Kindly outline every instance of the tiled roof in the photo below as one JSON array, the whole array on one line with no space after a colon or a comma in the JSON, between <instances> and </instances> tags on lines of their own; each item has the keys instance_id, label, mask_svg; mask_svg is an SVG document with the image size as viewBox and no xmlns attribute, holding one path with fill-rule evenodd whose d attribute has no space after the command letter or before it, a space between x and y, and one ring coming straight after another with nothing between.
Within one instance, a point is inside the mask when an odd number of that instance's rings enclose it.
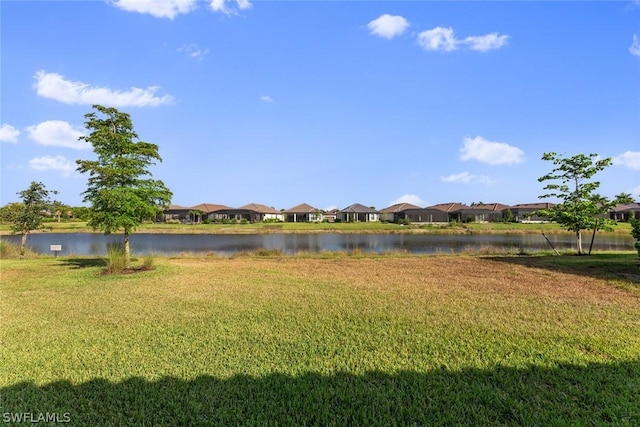
<instances>
[{"instance_id":1,"label":"tiled roof","mask_svg":"<svg viewBox=\"0 0 640 427\"><path fill-rule=\"evenodd\" d=\"M506 209L510 208L510 206L498 203L492 203L488 204L477 204L469 207L466 209L475 210L487 210L496 212L500 212Z\"/></svg>"},{"instance_id":2,"label":"tiled roof","mask_svg":"<svg viewBox=\"0 0 640 427\"><path fill-rule=\"evenodd\" d=\"M265 205L255 203L251 203L241 207L237 209L240 210L248 210L256 212L262 214L279 214L282 213L272 208Z\"/></svg>"},{"instance_id":3,"label":"tiled roof","mask_svg":"<svg viewBox=\"0 0 640 427\"><path fill-rule=\"evenodd\" d=\"M450 212L462 209L466 209L470 207L469 206L459 203L445 203L441 204L438 204L430 206L424 209L435 209L440 210L444 212Z\"/></svg>"},{"instance_id":4,"label":"tiled roof","mask_svg":"<svg viewBox=\"0 0 640 427\"><path fill-rule=\"evenodd\" d=\"M612 211L616 212L629 211L640 211L640 203L632 203L628 204L619 204L612 208Z\"/></svg>"},{"instance_id":5,"label":"tiled roof","mask_svg":"<svg viewBox=\"0 0 640 427\"><path fill-rule=\"evenodd\" d=\"M377 212L374 209L370 208L358 203L355 203L345 208L340 210L339 212L348 213L373 213Z\"/></svg>"},{"instance_id":6,"label":"tiled roof","mask_svg":"<svg viewBox=\"0 0 640 427\"><path fill-rule=\"evenodd\" d=\"M553 203L527 203L523 204L517 204L510 207L513 209L547 209L551 208L556 205Z\"/></svg>"},{"instance_id":7,"label":"tiled roof","mask_svg":"<svg viewBox=\"0 0 640 427\"><path fill-rule=\"evenodd\" d=\"M230 207L223 205L215 204L203 203L202 203L197 205L190 208L190 209L194 210L198 210L202 211L206 213L210 213L222 210L232 209Z\"/></svg>"},{"instance_id":8,"label":"tiled roof","mask_svg":"<svg viewBox=\"0 0 640 427\"><path fill-rule=\"evenodd\" d=\"M315 208L305 203L302 203L283 212L288 213L314 213L319 211Z\"/></svg>"},{"instance_id":9,"label":"tiled roof","mask_svg":"<svg viewBox=\"0 0 640 427\"><path fill-rule=\"evenodd\" d=\"M173 205L173 204L169 206L169 210L188 210L192 208L182 206L180 205Z\"/></svg>"},{"instance_id":10,"label":"tiled roof","mask_svg":"<svg viewBox=\"0 0 640 427\"><path fill-rule=\"evenodd\" d=\"M402 212L409 209L420 209L420 207L409 203L399 203L390 206L381 210L380 209L380 213L395 213Z\"/></svg>"}]
</instances>

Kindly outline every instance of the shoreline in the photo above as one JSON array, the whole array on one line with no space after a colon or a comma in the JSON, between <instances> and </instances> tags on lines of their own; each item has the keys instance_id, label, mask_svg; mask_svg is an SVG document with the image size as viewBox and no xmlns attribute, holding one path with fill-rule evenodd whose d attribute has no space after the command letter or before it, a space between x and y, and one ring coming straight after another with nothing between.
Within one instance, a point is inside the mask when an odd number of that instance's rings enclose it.
<instances>
[{"instance_id":1,"label":"shoreline","mask_svg":"<svg viewBox=\"0 0 640 427\"><path fill-rule=\"evenodd\" d=\"M255 223L251 224L143 224L131 234L190 234L235 235L258 234L399 234L414 235L418 234L457 235L466 234L470 235L501 234L547 234L551 235L566 234L575 234L553 223L488 223L400 225L391 223L319 223L315 224L301 223ZM32 231L31 234L56 233L75 233L104 234L99 230L94 230L83 223L75 222L66 223L47 223L49 229ZM628 223L618 223L612 231L599 230L598 234L628 234L632 231ZM15 235L8 224L2 224L0 228L0 236L6 236ZM591 234L593 230L583 230L583 239ZM120 232L111 234L123 234Z\"/></svg>"}]
</instances>

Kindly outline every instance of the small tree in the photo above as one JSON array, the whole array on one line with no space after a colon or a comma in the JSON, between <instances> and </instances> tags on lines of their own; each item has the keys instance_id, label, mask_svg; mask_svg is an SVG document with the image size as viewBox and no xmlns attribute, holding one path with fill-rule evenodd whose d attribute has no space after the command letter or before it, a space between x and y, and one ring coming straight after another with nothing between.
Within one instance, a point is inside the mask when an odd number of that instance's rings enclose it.
<instances>
[{"instance_id":1,"label":"small tree","mask_svg":"<svg viewBox=\"0 0 640 427\"><path fill-rule=\"evenodd\" d=\"M569 158L565 158L554 152L549 152L542 155L542 160L551 161L556 167L549 173L539 178L538 182L555 181L561 182L547 184L543 189L551 191L538 198L549 198L554 197L563 201L549 209L540 210L541 214L560 224L569 231L575 232L578 254L583 254L581 230L594 230L601 229L609 226L609 220L603 217L613 204L605 198L595 193L600 184L598 181L588 181L598 172L603 170L611 164L611 158L597 160L598 154L579 154Z\"/></svg>"},{"instance_id":2,"label":"small tree","mask_svg":"<svg viewBox=\"0 0 640 427\"><path fill-rule=\"evenodd\" d=\"M638 253L639 258L640 256L640 219L632 218L631 217L630 221L632 229L631 231L632 237L637 240L635 241L634 246Z\"/></svg>"},{"instance_id":3,"label":"small tree","mask_svg":"<svg viewBox=\"0 0 640 427\"><path fill-rule=\"evenodd\" d=\"M12 202L0 208L0 223L14 223L17 216L23 209L23 203L19 202Z\"/></svg>"},{"instance_id":4,"label":"small tree","mask_svg":"<svg viewBox=\"0 0 640 427\"><path fill-rule=\"evenodd\" d=\"M85 115L85 126L89 131L89 135L78 138L91 144L98 160L77 160L79 173L89 173L88 186L83 201L90 204L88 225L95 229L100 229L106 234L122 230L124 235L125 266L130 267L130 249L129 236L145 220L153 219L169 206L172 194L162 181L152 179L148 168L156 162L162 162L157 145L139 140L129 115L114 108L96 105L92 107L104 116L100 118L95 111Z\"/></svg>"},{"instance_id":5,"label":"small tree","mask_svg":"<svg viewBox=\"0 0 640 427\"><path fill-rule=\"evenodd\" d=\"M12 232L22 235L20 251L21 256L25 254L27 236L33 231L44 228L44 217L51 206L50 194L57 194L57 192L46 190L44 183L33 181L30 185L28 189L16 193L22 198L22 204L21 209L17 210L13 219Z\"/></svg>"}]
</instances>

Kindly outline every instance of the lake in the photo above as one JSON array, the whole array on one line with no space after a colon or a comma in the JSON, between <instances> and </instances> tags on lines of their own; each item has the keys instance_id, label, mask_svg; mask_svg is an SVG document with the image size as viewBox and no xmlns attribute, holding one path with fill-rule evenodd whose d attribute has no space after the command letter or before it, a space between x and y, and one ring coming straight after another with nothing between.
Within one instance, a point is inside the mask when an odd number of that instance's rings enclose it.
<instances>
[{"instance_id":1,"label":"lake","mask_svg":"<svg viewBox=\"0 0 640 427\"><path fill-rule=\"evenodd\" d=\"M134 254L143 255L148 253L172 255L183 253L197 253L231 255L239 252L263 249L277 249L285 253L335 251L350 252L356 250L374 253L396 252L400 251L418 254L451 253L479 250L488 247L507 250L523 251L550 250L549 245L541 234L434 235L430 234L283 234L237 234L233 235L207 234L135 234L131 236L131 247ZM97 233L40 233L29 235L28 246L37 253L51 253L49 245L63 245L59 255L105 255L107 242L122 242L122 235L105 235ZM611 250L616 251L633 250L634 239L630 235L610 234L601 233L596 235L594 250ZM575 249L575 236L568 234L548 235L551 241L558 250ZM583 237L583 250L588 250L592 234L586 233ZM20 244L20 236L2 236L0 239Z\"/></svg>"}]
</instances>

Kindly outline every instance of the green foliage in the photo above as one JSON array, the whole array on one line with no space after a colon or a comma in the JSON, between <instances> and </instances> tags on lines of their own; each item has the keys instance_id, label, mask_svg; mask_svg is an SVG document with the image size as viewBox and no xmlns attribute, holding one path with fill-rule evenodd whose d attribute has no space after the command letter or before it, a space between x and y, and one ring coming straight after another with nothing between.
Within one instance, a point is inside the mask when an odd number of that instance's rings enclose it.
<instances>
[{"instance_id":1,"label":"green foliage","mask_svg":"<svg viewBox=\"0 0 640 427\"><path fill-rule=\"evenodd\" d=\"M137 140L138 136L134 129L129 115L112 108L96 105L92 107L105 117L101 119L96 112L86 114L85 126L89 131L89 135L78 138L91 144L98 160L77 160L77 171L89 174L88 185L83 201L90 204L88 225L95 229L100 229L106 234L123 230L125 250L128 265L129 253L128 236L145 220L153 219L169 207L172 194L162 181L150 179L149 167L162 160L159 154L157 145Z\"/></svg>"},{"instance_id":2,"label":"green foliage","mask_svg":"<svg viewBox=\"0 0 640 427\"><path fill-rule=\"evenodd\" d=\"M145 270L151 270L155 268L155 256L153 253L149 252L145 256L144 255L142 268Z\"/></svg>"},{"instance_id":3,"label":"green foliage","mask_svg":"<svg viewBox=\"0 0 640 427\"><path fill-rule=\"evenodd\" d=\"M617 204L628 204L635 203L635 199L633 197L630 193L621 193L615 196L615 200Z\"/></svg>"},{"instance_id":4,"label":"green foliage","mask_svg":"<svg viewBox=\"0 0 640 427\"><path fill-rule=\"evenodd\" d=\"M503 215L503 221L506 222L514 222L514 215L511 209L506 209Z\"/></svg>"},{"instance_id":5,"label":"green foliage","mask_svg":"<svg viewBox=\"0 0 640 427\"><path fill-rule=\"evenodd\" d=\"M56 194L56 192L47 190L44 183L32 181L28 189L18 192L22 200L22 204L21 209L17 210L13 219L13 223L11 228L13 232L22 235L21 250L21 254L25 254L26 240L28 234L32 231L44 228L44 218L48 210L50 210L52 203L50 199L50 194Z\"/></svg>"},{"instance_id":6,"label":"green foliage","mask_svg":"<svg viewBox=\"0 0 640 427\"><path fill-rule=\"evenodd\" d=\"M5 223L13 223L17 217L19 213L23 210L23 203L19 202L13 202L1 207L0 208L0 222Z\"/></svg>"},{"instance_id":7,"label":"green foliage","mask_svg":"<svg viewBox=\"0 0 640 427\"><path fill-rule=\"evenodd\" d=\"M577 249L579 254L583 253L582 249L581 230L604 229L611 226L611 220L597 217L604 216L614 203L595 193L601 183L597 181L588 181L597 173L611 165L611 158L597 160L598 154L580 154L567 158L554 152L549 152L542 155L543 160L550 161L556 166L551 172L539 178L539 182L553 181L543 188L549 192L538 197L541 198L559 198L561 202L553 207L539 211L540 215L545 216L559 224L569 231L575 232L577 239Z\"/></svg>"},{"instance_id":8,"label":"green foliage","mask_svg":"<svg viewBox=\"0 0 640 427\"><path fill-rule=\"evenodd\" d=\"M125 251L124 244L117 242L119 243L111 243L107 244L107 262L105 270L105 274L119 274L123 272L127 266L126 256Z\"/></svg>"},{"instance_id":9,"label":"green foliage","mask_svg":"<svg viewBox=\"0 0 640 427\"><path fill-rule=\"evenodd\" d=\"M634 245L640 258L640 219L632 218L631 217L630 221L632 229L631 232L632 237L636 239L636 241Z\"/></svg>"},{"instance_id":10,"label":"green foliage","mask_svg":"<svg viewBox=\"0 0 640 427\"><path fill-rule=\"evenodd\" d=\"M75 219L84 221L88 221L90 216L90 210L89 208L84 206L79 206L81 207L72 207L71 210L72 215Z\"/></svg>"},{"instance_id":11,"label":"green foliage","mask_svg":"<svg viewBox=\"0 0 640 427\"><path fill-rule=\"evenodd\" d=\"M20 246L10 242L2 240L0 240L0 259L6 259L29 258L33 258L38 255L28 249L21 250Z\"/></svg>"}]
</instances>

